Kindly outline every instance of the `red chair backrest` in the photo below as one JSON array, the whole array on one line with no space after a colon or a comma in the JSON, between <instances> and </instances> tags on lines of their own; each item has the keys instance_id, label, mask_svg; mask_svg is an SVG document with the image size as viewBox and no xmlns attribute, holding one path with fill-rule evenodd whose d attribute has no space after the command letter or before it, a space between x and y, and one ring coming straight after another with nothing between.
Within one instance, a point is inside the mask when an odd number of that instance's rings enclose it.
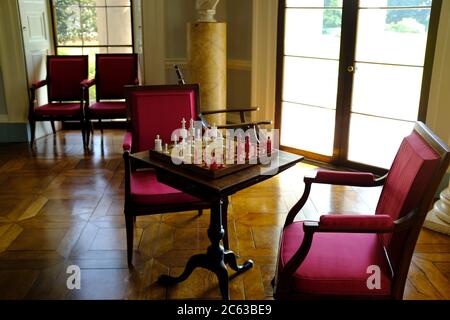
<instances>
[{"instance_id":1,"label":"red chair backrest","mask_svg":"<svg viewBox=\"0 0 450 320\"><path fill-rule=\"evenodd\" d=\"M388 214L395 220L403 217L408 214L413 210L417 210L414 227L418 230L422 225L427 209L433 198L433 193L429 191L440 180L438 176L442 170L442 157L425 138L417 131L417 127L409 136L404 139L394 160L381 194L376 210L376 214ZM417 237L410 238L412 230L381 236L395 269L405 250L406 241L417 241Z\"/></svg>"},{"instance_id":2,"label":"red chair backrest","mask_svg":"<svg viewBox=\"0 0 450 320\"><path fill-rule=\"evenodd\" d=\"M148 150L154 148L154 140L158 134L164 143L171 144L171 135L174 130L181 128L181 122L184 117L188 124L190 119L197 119L199 100L199 87L196 83L192 85L168 85L140 86L126 87L125 90L127 109L129 120L129 129L132 133L133 141L132 148L132 152L136 152Z\"/></svg>"},{"instance_id":3,"label":"red chair backrest","mask_svg":"<svg viewBox=\"0 0 450 320\"><path fill-rule=\"evenodd\" d=\"M138 75L138 63L137 54L96 54L96 97L97 101L104 99L124 99L124 85L134 85Z\"/></svg>"},{"instance_id":4,"label":"red chair backrest","mask_svg":"<svg viewBox=\"0 0 450 320\"><path fill-rule=\"evenodd\" d=\"M47 64L48 96L49 101L81 101L81 92L80 83L84 80L88 78L88 56L47 56Z\"/></svg>"}]
</instances>

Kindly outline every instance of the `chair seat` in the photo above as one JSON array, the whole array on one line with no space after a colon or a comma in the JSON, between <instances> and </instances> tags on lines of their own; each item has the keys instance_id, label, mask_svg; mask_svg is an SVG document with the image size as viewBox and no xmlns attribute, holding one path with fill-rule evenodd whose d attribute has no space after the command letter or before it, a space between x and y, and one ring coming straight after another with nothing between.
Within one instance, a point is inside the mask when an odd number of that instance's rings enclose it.
<instances>
[{"instance_id":1,"label":"chair seat","mask_svg":"<svg viewBox=\"0 0 450 320\"><path fill-rule=\"evenodd\" d=\"M125 102L97 102L89 106L89 112L91 115L103 117L105 116L112 117L121 117L126 118L126 107Z\"/></svg>"},{"instance_id":2,"label":"chair seat","mask_svg":"<svg viewBox=\"0 0 450 320\"><path fill-rule=\"evenodd\" d=\"M290 290L300 295L317 294L323 295L380 296L389 295L391 287L391 278L389 266L377 234L329 233L315 233L313 239L311 249L303 262L292 277ZM304 237L303 222L295 222L287 227L283 232L281 240L279 265L280 271L298 249ZM367 280L374 272L368 273L368 266L380 266L381 274L381 289L370 290L367 286Z\"/></svg>"},{"instance_id":3,"label":"chair seat","mask_svg":"<svg viewBox=\"0 0 450 320\"><path fill-rule=\"evenodd\" d=\"M131 197L131 201L139 204L152 205L179 204L187 204L201 201L199 199L182 192L158 181L154 171L150 170L146 170L144 171L136 171L132 172L130 177Z\"/></svg>"},{"instance_id":4,"label":"chair seat","mask_svg":"<svg viewBox=\"0 0 450 320\"><path fill-rule=\"evenodd\" d=\"M62 116L81 116L81 112L80 103L50 103L52 104L47 104L37 107L34 111L36 115L43 116L51 116L55 117Z\"/></svg>"}]
</instances>

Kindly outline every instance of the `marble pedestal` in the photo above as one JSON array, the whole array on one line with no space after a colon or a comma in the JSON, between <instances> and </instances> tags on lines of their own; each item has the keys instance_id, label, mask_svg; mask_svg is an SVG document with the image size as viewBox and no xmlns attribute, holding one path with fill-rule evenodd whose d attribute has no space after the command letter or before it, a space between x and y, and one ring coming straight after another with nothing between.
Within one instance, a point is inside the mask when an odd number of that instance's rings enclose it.
<instances>
[{"instance_id":1,"label":"marble pedestal","mask_svg":"<svg viewBox=\"0 0 450 320\"><path fill-rule=\"evenodd\" d=\"M441 192L440 196L440 200L435 203L432 210L428 214L424 223L424 227L445 234L450 235L450 181L449 186L445 190Z\"/></svg>"},{"instance_id":2,"label":"marble pedestal","mask_svg":"<svg viewBox=\"0 0 450 320\"><path fill-rule=\"evenodd\" d=\"M212 22L196 22L188 24L188 49L190 68L190 82L200 84L200 89L201 111L205 111L222 110L227 108L227 52L226 23ZM208 116L207 119L211 124L226 124L226 115L220 115Z\"/></svg>"}]
</instances>

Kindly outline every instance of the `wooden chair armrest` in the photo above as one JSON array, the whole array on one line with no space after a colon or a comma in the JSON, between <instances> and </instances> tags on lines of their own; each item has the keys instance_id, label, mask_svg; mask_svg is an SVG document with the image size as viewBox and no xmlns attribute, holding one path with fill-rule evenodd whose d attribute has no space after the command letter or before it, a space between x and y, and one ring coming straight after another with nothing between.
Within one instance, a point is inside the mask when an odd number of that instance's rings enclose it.
<instances>
[{"instance_id":1,"label":"wooden chair armrest","mask_svg":"<svg viewBox=\"0 0 450 320\"><path fill-rule=\"evenodd\" d=\"M204 111L199 114L199 116L204 115L209 115L223 113L233 113L248 112L259 111L259 107L250 107L248 108L244 108L228 109L214 110L208 111Z\"/></svg>"},{"instance_id":2,"label":"wooden chair armrest","mask_svg":"<svg viewBox=\"0 0 450 320\"><path fill-rule=\"evenodd\" d=\"M30 89L32 90L36 90L48 84L48 81L46 80L42 80L40 81L34 82L31 87Z\"/></svg>"},{"instance_id":3,"label":"wooden chair armrest","mask_svg":"<svg viewBox=\"0 0 450 320\"><path fill-rule=\"evenodd\" d=\"M230 129L247 128L254 127L260 125L268 125L272 124L272 121L260 121L256 122L246 122L242 123L230 124L218 125L217 128L220 129Z\"/></svg>"},{"instance_id":4,"label":"wooden chair armrest","mask_svg":"<svg viewBox=\"0 0 450 320\"><path fill-rule=\"evenodd\" d=\"M318 171L306 174L304 178L305 182L324 184L339 185L357 186L364 187L369 187L382 186L385 182L387 175L377 178L371 173L363 172L352 172L338 171L322 170L318 170Z\"/></svg>"},{"instance_id":5,"label":"wooden chair armrest","mask_svg":"<svg viewBox=\"0 0 450 320\"><path fill-rule=\"evenodd\" d=\"M83 88L89 88L95 84L96 84L96 79L86 79L84 80L80 83L80 86Z\"/></svg>"},{"instance_id":6,"label":"wooden chair armrest","mask_svg":"<svg viewBox=\"0 0 450 320\"><path fill-rule=\"evenodd\" d=\"M29 113L28 117L31 118L34 111L34 106L36 99L36 90L48 84L48 83L47 79L35 82L34 82L30 88L30 92L29 109Z\"/></svg>"}]
</instances>

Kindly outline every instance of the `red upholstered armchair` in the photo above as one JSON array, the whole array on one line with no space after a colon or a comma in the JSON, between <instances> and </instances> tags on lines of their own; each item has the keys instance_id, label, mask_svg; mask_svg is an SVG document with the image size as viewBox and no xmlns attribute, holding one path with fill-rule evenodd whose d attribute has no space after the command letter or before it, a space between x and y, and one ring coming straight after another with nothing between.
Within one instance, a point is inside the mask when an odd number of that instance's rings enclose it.
<instances>
[{"instance_id":1,"label":"red upholstered armchair","mask_svg":"<svg viewBox=\"0 0 450 320\"><path fill-rule=\"evenodd\" d=\"M281 236L277 269L274 281L274 296L278 299L327 298L365 298L402 299L406 280L415 245L425 217L438 186L449 165L449 148L422 123L417 123L412 134L404 139L389 172L385 178L376 179L371 173L352 173L325 171L319 170L315 176L305 178L305 191L302 197L289 213ZM320 183L369 187L383 185L382 191L375 214L347 215L339 214L323 215L318 222L294 222L295 216L306 202L313 183Z\"/></svg>"},{"instance_id":2,"label":"red upholstered armchair","mask_svg":"<svg viewBox=\"0 0 450 320\"><path fill-rule=\"evenodd\" d=\"M86 122L89 127L86 131L87 137L87 143L89 143L90 132L93 132L92 119L98 119L102 134L101 119L126 119L126 111L124 89L125 85L139 85L138 74L138 63L137 54L96 54L96 72L95 79L83 81L83 88L87 91L91 86L96 85L96 102L90 105L88 100L85 109Z\"/></svg>"},{"instance_id":3,"label":"red upholstered armchair","mask_svg":"<svg viewBox=\"0 0 450 320\"><path fill-rule=\"evenodd\" d=\"M31 133L31 147L35 139L35 125L36 121L50 121L52 126L53 133L55 133L54 121L75 120L80 121L82 131L83 145L86 146L85 141L83 103L83 94L80 85L83 80L87 78L88 72L88 56L47 56L47 75L45 80L34 83L30 89L30 95L29 112L28 116ZM41 106L35 106L36 102L36 90L47 85L48 99L48 103Z\"/></svg>"},{"instance_id":4,"label":"red upholstered armchair","mask_svg":"<svg viewBox=\"0 0 450 320\"><path fill-rule=\"evenodd\" d=\"M198 85L160 85L158 86L129 86L125 88L125 94L127 107L129 131L125 135L123 144L125 167L125 202L124 211L126 223L127 242L128 264L132 265L134 224L136 216L193 210L198 210L201 215L202 209L209 208L210 204L168 186L157 181L155 172L151 169L143 169L138 167L130 161L129 154L142 151L146 151L154 148L154 140L158 134L164 142L170 143L172 131L180 127L182 118L189 119L196 119L198 105Z\"/></svg>"}]
</instances>

